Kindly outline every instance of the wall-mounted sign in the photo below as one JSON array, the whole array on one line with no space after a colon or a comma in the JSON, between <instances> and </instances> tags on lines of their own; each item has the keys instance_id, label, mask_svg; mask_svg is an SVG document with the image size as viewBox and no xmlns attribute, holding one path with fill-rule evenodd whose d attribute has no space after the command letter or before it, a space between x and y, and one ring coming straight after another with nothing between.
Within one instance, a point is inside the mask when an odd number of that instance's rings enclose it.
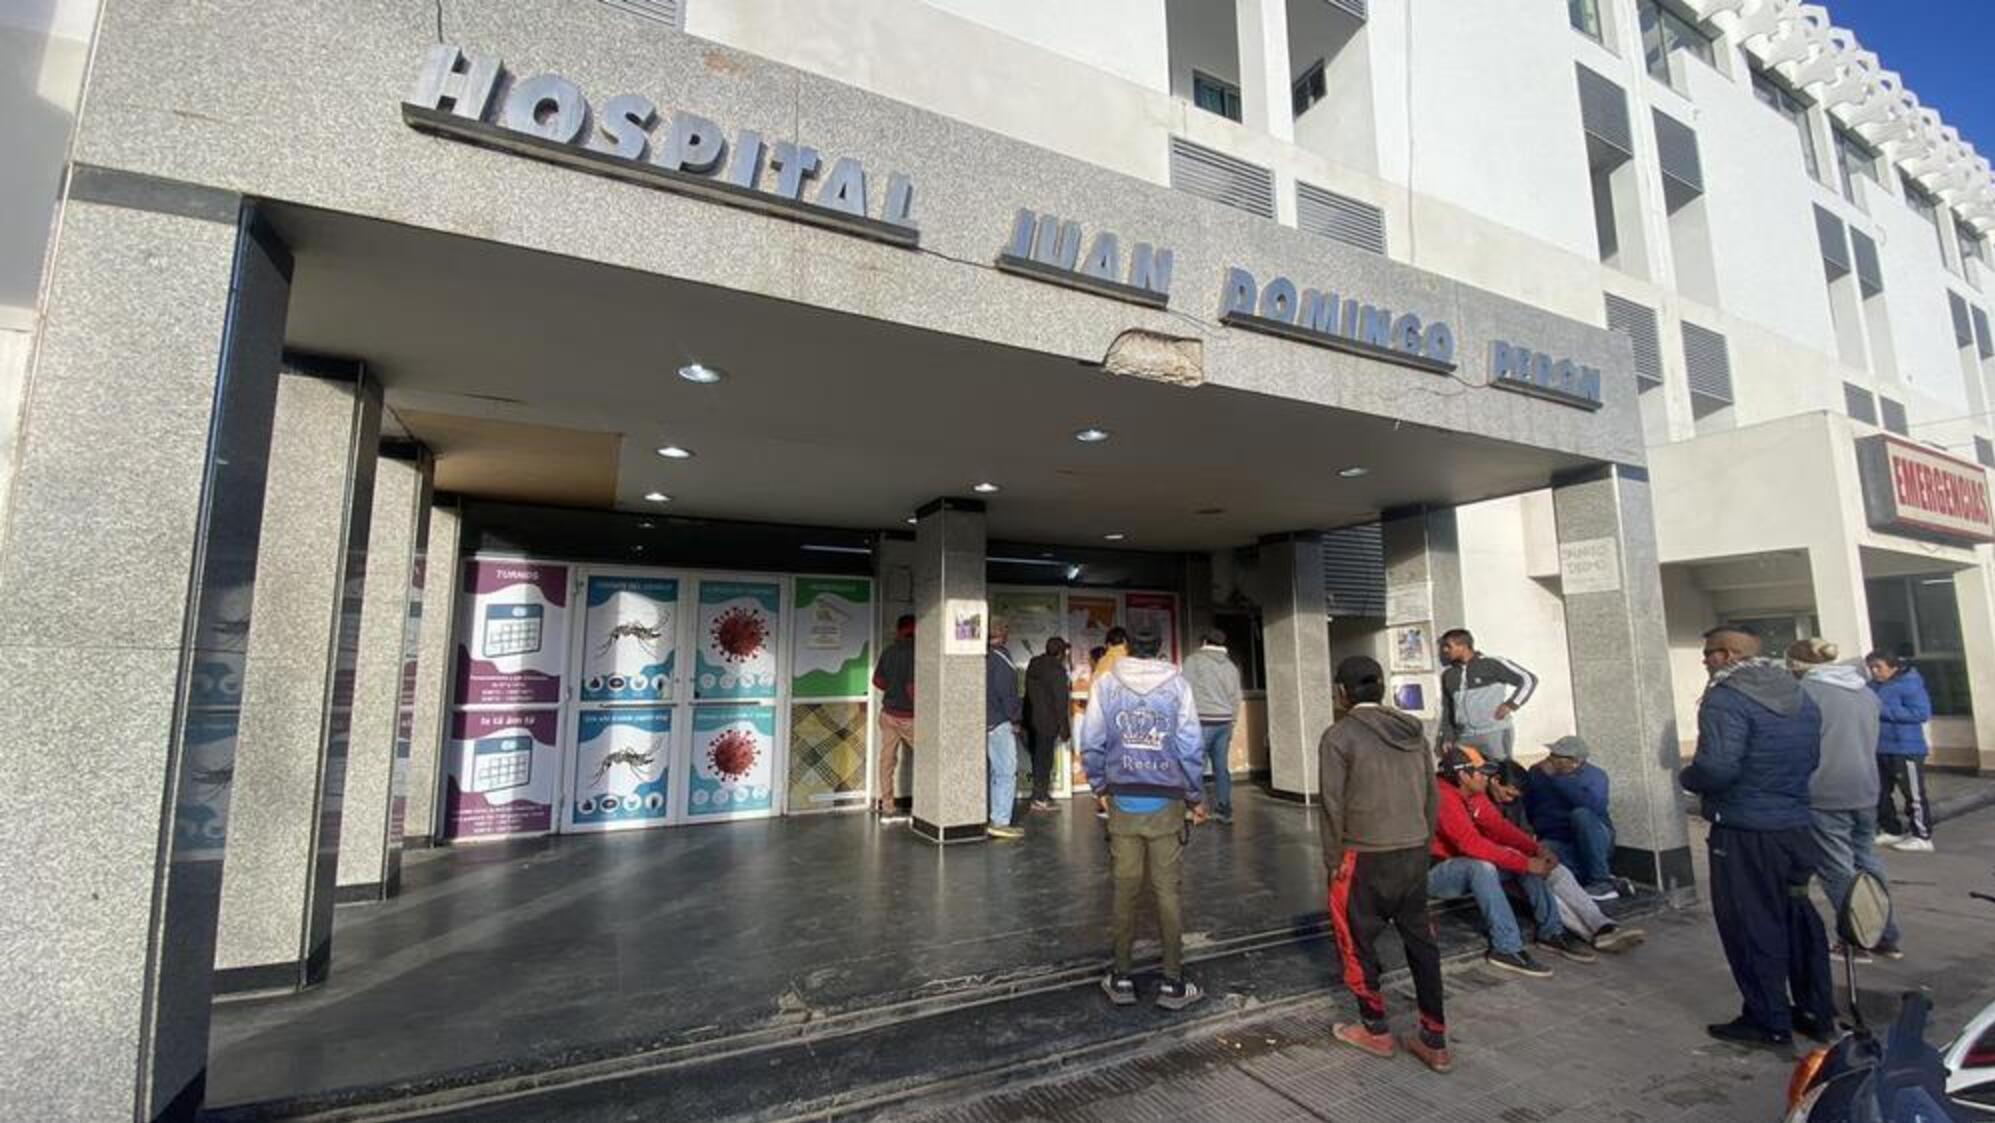
<instances>
[{"instance_id":1,"label":"wall-mounted sign","mask_svg":"<svg viewBox=\"0 0 1995 1123\"><path fill-rule=\"evenodd\" d=\"M1493 386L1595 411L1602 407L1600 372L1594 368L1580 365L1568 358L1558 358L1498 339L1491 344L1490 379Z\"/></svg>"},{"instance_id":2,"label":"wall-mounted sign","mask_svg":"<svg viewBox=\"0 0 1995 1123\"><path fill-rule=\"evenodd\" d=\"M997 257L998 269L1116 299L1157 307L1167 306L1173 262L1173 251L1144 242L1135 243L1130 252L1126 282L1117 278L1122 275L1121 239L1114 231L1098 231L1083 256L1083 235L1079 223L1022 208L1015 214L1012 231Z\"/></svg>"},{"instance_id":3,"label":"wall-mounted sign","mask_svg":"<svg viewBox=\"0 0 1995 1123\"><path fill-rule=\"evenodd\" d=\"M466 53L448 44L430 49L414 91L401 107L406 124L421 130L632 182L805 222L912 249L920 238L912 216L913 186L907 174L890 174L879 211L869 211L868 173L860 159L849 155L829 160L815 148L793 141L766 142L758 130L742 128L729 137L717 123L684 109L667 116L645 95L619 94L593 107L576 83L553 73L510 81L499 58Z\"/></svg>"},{"instance_id":4,"label":"wall-mounted sign","mask_svg":"<svg viewBox=\"0 0 1995 1123\"><path fill-rule=\"evenodd\" d=\"M1980 466L1884 433L1856 441L1867 518L1873 528L1903 534L1972 543L1995 542L1995 511L1991 505L1986 471Z\"/></svg>"},{"instance_id":5,"label":"wall-mounted sign","mask_svg":"<svg viewBox=\"0 0 1995 1123\"><path fill-rule=\"evenodd\" d=\"M1619 591L1622 586L1617 539L1610 537L1560 542L1559 551L1561 591L1566 596Z\"/></svg>"},{"instance_id":6,"label":"wall-mounted sign","mask_svg":"<svg viewBox=\"0 0 1995 1123\"><path fill-rule=\"evenodd\" d=\"M1455 369L1455 333L1446 321L1425 321L1416 312L1398 314L1331 291L1298 288L1287 277L1275 276L1263 288L1251 272L1237 266L1228 269L1223 287L1220 318L1222 323L1437 373L1452 373Z\"/></svg>"}]
</instances>

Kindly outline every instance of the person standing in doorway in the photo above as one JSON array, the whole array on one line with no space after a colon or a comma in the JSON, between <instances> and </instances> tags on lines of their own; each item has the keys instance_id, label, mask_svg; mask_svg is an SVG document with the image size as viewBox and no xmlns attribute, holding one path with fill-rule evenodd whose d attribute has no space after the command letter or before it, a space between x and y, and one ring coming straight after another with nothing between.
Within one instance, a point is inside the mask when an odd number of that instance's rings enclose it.
<instances>
[{"instance_id":1,"label":"person standing in doorway","mask_svg":"<svg viewBox=\"0 0 1995 1123\"><path fill-rule=\"evenodd\" d=\"M1396 929L1413 979L1419 1018L1418 1032L1405 1038L1406 1048L1437 1073L1453 1068L1447 1042L1441 962L1433 923L1427 911L1428 848L1436 828L1438 794L1431 776L1429 748L1419 719L1384 706L1385 676L1375 659L1354 655L1338 663L1332 681L1343 715L1324 732L1318 746L1323 853L1330 880L1329 901L1345 982L1357 1004L1359 1021L1334 1025L1334 1038L1380 1058L1390 1058L1398 1048L1387 1021L1376 945L1388 926Z\"/></svg>"},{"instance_id":2,"label":"person standing in doorway","mask_svg":"<svg viewBox=\"0 0 1995 1123\"><path fill-rule=\"evenodd\" d=\"M1813 829L1819 853L1817 873L1833 910L1840 910L1860 869L1888 885L1888 877L1875 848L1880 783L1875 752L1879 734L1880 703L1869 687L1864 670L1851 663L1837 663L1838 646L1819 639L1801 639L1786 650L1787 665L1822 715L1821 759L1810 783ZM1894 917L1889 916L1876 953L1899 959L1899 933Z\"/></svg>"},{"instance_id":3,"label":"person standing in doorway","mask_svg":"<svg viewBox=\"0 0 1995 1123\"><path fill-rule=\"evenodd\" d=\"M1901 851L1928 852L1933 850L1931 812L1924 766L1929 751L1924 728L1933 715L1931 700L1919 671L1901 656L1874 650L1865 659L1880 706L1880 732L1877 748L1877 767L1880 777L1880 797L1877 807L1880 831L1877 841ZM1900 797L1904 801L1903 819L1896 802Z\"/></svg>"},{"instance_id":4,"label":"person standing in doorway","mask_svg":"<svg viewBox=\"0 0 1995 1123\"><path fill-rule=\"evenodd\" d=\"M1183 673L1195 700L1207 770L1214 784L1214 805L1212 814L1222 825L1232 822L1232 787L1230 771L1230 745L1237 712L1243 697L1239 670L1228 653L1225 632L1213 627L1204 633L1202 647L1185 661Z\"/></svg>"},{"instance_id":5,"label":"person standing in doorway","mask_svg":"<svg viewBox=\"0 0 1995 1123\"><path fill-rule=\"evenodd\" d=\"M1473 635L1465 629L1452 629L1441 636L1439 651L1445 666L1441 682L1440 742L1478 749L1486 759L1498 763L1511 759L1514 739L1513 714L1532 698L1538 677L1513 661L1477 652Z\"/></svg>"},{"instance_id":6,"label":"person standing in doorway","mask_svg":"<svg viewBox=\"0 0 1995 1123\"><path fill-rule=\"evenodd\" d=\"M912 753L914 745L914 672L915 664L914 641L916 616L904 613L897 621L895 639L882 652L876 664L871 684L882 694L878 722L879 739L876 812L885 822L900 818L895 792L900 749L904 746Z\"/></svg>"},{"instance_id":7,"label":"person standing in doorway","mask_svg":"<svg viewBox=\"0 0 1995 1123\"><path fill-rule=\"evenodd\" d=\"M1025 694L1026 731L1032 762L1033 788L1030 807L1035 811L1054 810L1050 795L1050 780L1059 742L1071 739L1071 687L1068 669L1069 645L1062 637L1049 639L1043 652L1029 661L1026 673Z\"/></svg>"},{"instance_id":8,"label":"person standing in doorway","mask_svg":"<svg viewBox=\"0 0 1995 1123\"><path fill-rule=\"evenodd\" d=\"M989 806L987 834L995 839L1010 840L1022 837L1023 831L1011 824L1016 801L1018 728L1023 716L1017 669L1006 651L1009 639L1008 626L1002 617L993 616L989 623L986 686L986 715Z\"/></svg>"},{"instance_id":9,"label":"person standing in doorway","mask_svg":"<svg viewBox=\"0 0 1995 1123\"><path fill-rule=\"evenodd\" d=\"M1813 1037L1833 1031L1835 1025L1825 925L1808 895L1808 884L1819 865L1809 789L1821 755L1822 713L1784 666L1762 657L1759 637L1738 628L1720 627L1704 635L1703 657L1710 681L1699 704L1697 745L1693 760L1679 774L1682 787L1702 797L1703 815L1708 822L1712 909L1725 954L1744 1003L1733 1021L1706 1026L1712 1038L1734 1043L1788 1052L1796 1029Z\"/></svg>"},{"instance_id":10,"label":"person standing in doorway","mask_svg":"<svg viewBox=\"0 0 1995 1123\"><path fill-rule=\"evenodd\" d=\"M1203 996L1200 988L1183 974L1183 939L1180 903L1182 853L1189 837L1185 815L1189 808L1193 824L1205 821L1199 728L1190 688L1173 664L1158 657L1163 637L1142 633L1129 642L1129 655L1108 675L1094 682L1078 738L1084 769L1098 805L1107 811L1114 898L1114 964L1100 984L1111 1002L1121 1007L1138 1001L1131 975L1137 906L1147 883L1158 921L1164 977L1155 1003L1166 1010L1181 1010Z\"/></svg>"}]
</instances>

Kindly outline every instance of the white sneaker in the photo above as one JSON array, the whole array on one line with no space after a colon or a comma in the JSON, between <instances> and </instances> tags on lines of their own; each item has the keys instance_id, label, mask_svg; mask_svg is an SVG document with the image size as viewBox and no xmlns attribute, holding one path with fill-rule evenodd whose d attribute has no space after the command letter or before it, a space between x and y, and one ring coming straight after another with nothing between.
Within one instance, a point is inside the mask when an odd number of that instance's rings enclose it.
<instances>
[{"instance_id":1,"label":"white sneaker","mask_svg":"<svg viewBox=\"0 0 1995 1123\"><path fill-rule=\"evenodd\" d=\"M1891 844L1893 849L1903 852L1933 852L1935 848L1931 840L1914 837L1908 837Z\"/></svg>"},{"instance_id":2,"label":"white sneaker","mask_svg":"<svg viewBox=\"0 0 1995 1123\"><path fill-rule=\"evenodd\" d=\"M1887 847L1894 846L1905 839L1905 835L1880 832L1874 836L1874 845Z\"/></svg>"}]
</instances>

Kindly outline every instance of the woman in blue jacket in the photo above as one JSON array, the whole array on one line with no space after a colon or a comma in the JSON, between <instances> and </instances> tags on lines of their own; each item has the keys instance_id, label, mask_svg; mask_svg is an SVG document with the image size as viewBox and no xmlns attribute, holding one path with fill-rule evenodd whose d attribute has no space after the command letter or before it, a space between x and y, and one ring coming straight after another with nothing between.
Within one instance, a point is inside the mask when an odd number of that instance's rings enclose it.
<instances>
[{"instance_id":1,"label":"woman in blue jacket","mask_svg":"<svg viewBox=\"0 0 1995 1123\"><path fill-rule=\"evenodd\" d=\"M1932 716L1931 700L1918 670L1900 657L1883 651L1872 651L1865 659L1881 707L1878 758L1880 782L1878 843L1903 851L1932 851L1931 816L1924 766L1928 750L1924 728ZM1905 806L1902 822L1895 794L1901 795Z\"/></svg>"}]
</instances>

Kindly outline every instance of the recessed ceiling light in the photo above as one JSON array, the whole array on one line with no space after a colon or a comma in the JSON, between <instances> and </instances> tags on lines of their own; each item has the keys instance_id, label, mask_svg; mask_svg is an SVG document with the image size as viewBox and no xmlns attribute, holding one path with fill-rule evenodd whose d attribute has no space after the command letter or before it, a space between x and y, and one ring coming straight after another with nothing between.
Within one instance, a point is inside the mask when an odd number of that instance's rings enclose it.
<instances>
[{"instance_id":1,"label":"recessed ceiling light","mask_svg":"<svg viewBox=\"0 0 1995 1123\"><path fill-rule=\"evenodd\" d=\"M647 520L639 522L638 527L646 530L655 529L656 524L654 522Z\"/></svg>"},{"instance_id":2,"label":"recessed ceiling light","mask_svg":"<svg viewBox=\"0 0 1995 1123\"><path fill-rule=\"evenodd\" d=\"M1195 510L1193 514L1204 516L1220 515L1225 513L1225 509L1220 507L1206 507Z\"/></svg>"},{"instance_id":3,"label":"recessed ceiling light","mask_svg":"<svg viewBox=\"0 0 1995 1123\"><path fill-rule=\"evenodd\" d=\"M652 491L645 494L643 497L646 501L654 503L662 503L669 502L671 497L664 493L657 491Z\"/></svg>"},{"instance_id":4,"label":"recessed ceiling light","mask_svg":"<svg viewBox=\"0 0 1995 1123\"><path fill-rule=\"evenodd\" d=\"M909 516L904 520L907 525L918 525L919 519L915 516Z\"/></svg>"},{"instance_id":5,"label":"recessed ceiling light","mask_svg":"<svg viewBox=\"0 0 1995 1123\"><path fill-rule=\"evenodd\" d=\"M691 458L695 455L691 450L675 445L668 445L656 449L657 454L664 458L681 460Z\"/></svg>"},{"instance_id":6,"label":"recessed ceiling light","mask_svg":"<svg viewBox=\"0 0 1995 1123\"><path fill-rule=\"evenodd\" d=\"M1337 474L1340 478L1351 479L1361 478L1368 475L1371 470L1362 466L1351 466L1339 470Z\"/></svg>"},{"instance_id":7,"label":"recessed ceiling light","mask_svg":"<svg viewBox=\"0 0 1995 1123\"><path fill-rule=\"evenodd\" d=\"M977 483L973 487L973 491L985 494L994 493L999 491L1000 487L994 483L986 481Z\"/></svg>"},{"instance_id":8,"label":"recessed ceiling light","mask_svg":"<svg viewBox=\"0 0 1995 1123\"><path fill-rule=\"evenodd\" d=\"M698 363L690 363L679 368L678 373L682 379L699 384L710 384L719 382L725 375L723 371Z\"/></svg>"},{"instance_id":9,"label":"recessed ceiling light","mask_svg":"<svg viewBox=\"0 0 1995 1123\"><path fill-rule=\"evenodd\" d=\"M1084 443L1096 443L1103 442L1109 439L1110 433L1104 429L1090 427L1079 430L1074 434L1075 439Z\"/></svg>"},{"instance_id":10,"label":"recessed ceiling light","mask_svg":"<svg viewBox=\"0 0 1995 1123\"><path fill-rule=\"evenodd\" d=\"M1125 539L1126 535L1121 532L1112 532L1103 535L1104 539L1110 541L1121 541Z\"/></svg>"}]
</instances>

